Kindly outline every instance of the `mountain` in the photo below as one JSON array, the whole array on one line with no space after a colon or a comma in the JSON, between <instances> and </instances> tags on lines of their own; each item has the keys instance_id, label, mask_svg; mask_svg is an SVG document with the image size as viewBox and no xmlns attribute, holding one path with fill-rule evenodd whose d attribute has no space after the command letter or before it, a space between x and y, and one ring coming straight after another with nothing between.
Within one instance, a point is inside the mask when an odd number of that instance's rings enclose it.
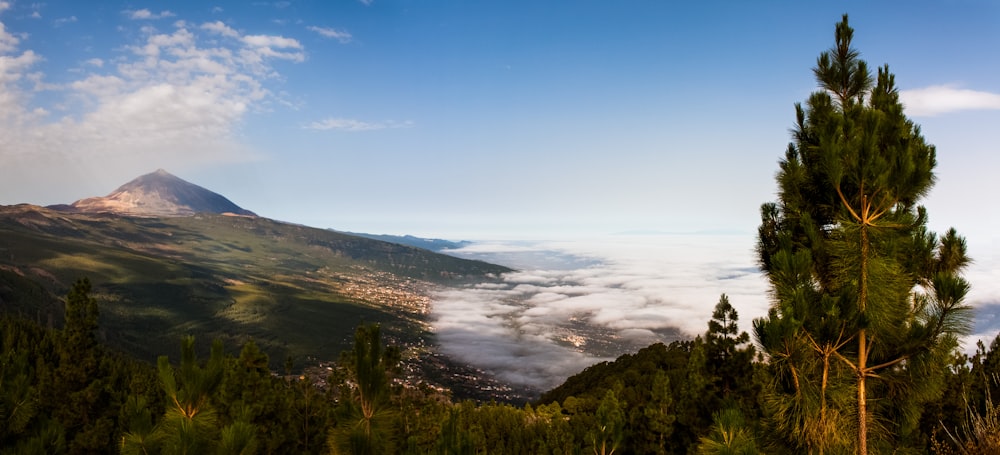
<instances>
[{"instance_id":1,"label":"mountain","mask_svg":"<svg viewBox=\"0 0 1000 455\"><path fill-rule=\"evenodd\" d=\"M110 345L142 359L153 360L159 355L175 353L182 336L194 335L209 347L211 339L220 339L232 351L251 338L269 355L273 369L280 369L286 358L332 360L352 344L354 329L361 323L381 322L387 342L409 350L410 358L441 362L426 346L432 345L428 316L431 297L437 288L495 279L512 269L484 262L454 257L406 245L258 217L216 193L159 170L126 183L106 197L82 199L68 206L42 207L26 204L0 207L0 312L19 314L49 326L60 326L64 317L61 298L78 278L89 277L100 309L100 337Z\"/></svg>"},{"instance_id":2,"label":"mountain","mask_svg":"<svg viewBox=\"0 0 1000 455\"><path fill-rule=\"evenodd\" d=\"M466 241L453 241L441 239L427 238L423 238L410 235L403 235L403 236L383 234L372 234L340 231L346 234L377 240L420 248L436 252L441 252L445 250L452 250L461 248L472 244L472 242Z\"/></svg>"},{"instance_id":3,"label":"mountain","mask_svg":"<svg viewBox=\"0 0 1000 455\"><path fill-rule=\"evenodd\" d=\"M26 204L0 207L0 311L20 314L45 324L61 325L62 309L51 297L64 296L74 281L85 276L93 283L100 310L101 337L109 344L150 362L159 355L175 353L181 337L191 334L208 344L217 337L232 350L251 338L270 356L272 367L278 370L288 355L301 359L334 359L352 344L354 327L364 322L379 322L391 343L417 349L430 344L428 315L431 296L435 289L486 280L512 270L506 267L434 253L426 250L258 217L239 217L205 213L184 217L141 217L55 210ZM16 297L16 289L33 292L37 297Z\"/></svg>"},{"instance_id":4,"label":"mountain","mask_svg":"<svg viewBox=\"0 0 1000 455\"><path fill-rule=\"evenodd\" d=\"M105 197L93 197L79 200L67 206L52 207L91 213L111 213L135 216L188 216L197 213L231 214L249 216L257 216L253 212L241 208L223 196L174 176L163 169L143 175L123 185Z\"/></svg>"}]
</instances>

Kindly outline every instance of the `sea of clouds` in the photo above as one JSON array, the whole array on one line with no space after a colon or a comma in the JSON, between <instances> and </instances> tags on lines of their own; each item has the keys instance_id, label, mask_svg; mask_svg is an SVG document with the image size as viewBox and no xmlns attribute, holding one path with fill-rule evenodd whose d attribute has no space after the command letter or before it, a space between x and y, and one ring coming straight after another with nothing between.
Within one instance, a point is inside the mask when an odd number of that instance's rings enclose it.
<instances>
[{"instance_id":1,"label":"sea of clouds","mask_svg":"<svg viewBox=\"0 0 1000 455\"><path fill-rule=\"evenodd\" d=\"M514 385L545 391L593 364L655 343L690 338L705 332L714 306L724 292L738 312L741 329L749 332L753 319L765 315L769 304L767 283L756 264L753 235L619 235L600 238L557 241L479 242L447 253L507 265L519 271L503 275L499 281L437 292L432 309L432 322L443 353L489 372ZM966 340L966 350L974 350L976 338L988 343L1000 330L1000 269L991 254L983 254L987 260L976 261L965 276L974 284L968 302L978 308L975 333Z\"/></svg>"}]
</instances>

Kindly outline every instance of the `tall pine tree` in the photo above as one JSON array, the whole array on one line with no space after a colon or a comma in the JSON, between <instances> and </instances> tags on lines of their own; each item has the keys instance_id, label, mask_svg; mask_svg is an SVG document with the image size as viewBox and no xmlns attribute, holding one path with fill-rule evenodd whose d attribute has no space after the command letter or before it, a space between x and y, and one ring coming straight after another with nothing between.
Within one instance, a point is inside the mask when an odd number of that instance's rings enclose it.
<instances>
[{"instance_id":1,"label":"tall pine tree","mask_svg":"<svg viewBox=\"0 0 1000 455\"><path fill-rule=\"evenodd\" d=\"M919 418L919 405L939 394L947 355L955 348L957 337L968 330L969 312L962 302L969 286L959 274L968 261L964 240L951 230L941 239L926 229L927 212L918 204L935 182L936 148L926 143L917 126L905 116L889 67L880 67L874 80L858 51L851 46L853 32L846 17L836 26L834 47L819 56L814 72L820 88L803 105L796 105L796 127L777 176L778 202L763 205L758 247L760 264L770 282L772 303L768 316L754 321L756 339L769 357L773 380L768 406L774 427L787 436L784 441L799 451L867 454L872 431L887 449L902 446Z\"/></svg>"}]
</instances>

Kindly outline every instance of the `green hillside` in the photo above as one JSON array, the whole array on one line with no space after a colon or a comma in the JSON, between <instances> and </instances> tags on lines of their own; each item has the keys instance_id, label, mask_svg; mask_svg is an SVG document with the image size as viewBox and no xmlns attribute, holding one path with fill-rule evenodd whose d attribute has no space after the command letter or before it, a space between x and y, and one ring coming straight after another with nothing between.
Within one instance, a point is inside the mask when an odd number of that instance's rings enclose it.
<instances>
[{"instance_id":1,"label":"green hillside","mask_svg":"<svg viewBox=\"0 0 1000 455\"><path fill-rule=\"evenodd\" d=\"M363 321L384 323L388 335L403 344L419 343L428 303L426 292L432 286L455 284L509 271L504 267L437 254L425 250L261 218L214 215L168 218L141 218L63 212L27 205L0 207L0 268L11 281L18 277L39 283L52 295L64 295L76 278L87 276L94 284L101 311L101 335L108 343L146 360L174 349L182 335L193 334L202 339L221 338L231 349L252 338L279 364L288 356L334 358L348 345L354 328ZM42 321L60 321L59 305L45 304L41 310L23 302L0 300L5 308Z\"/></svg>"}]
</instances>

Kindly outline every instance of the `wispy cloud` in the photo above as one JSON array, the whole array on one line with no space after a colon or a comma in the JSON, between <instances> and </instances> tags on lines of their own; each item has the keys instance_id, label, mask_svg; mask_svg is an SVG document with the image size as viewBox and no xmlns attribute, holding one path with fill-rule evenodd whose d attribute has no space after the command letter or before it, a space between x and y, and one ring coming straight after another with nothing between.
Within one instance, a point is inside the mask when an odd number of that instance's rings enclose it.
<instances>
[{"instance_id":1,"label":"wispy cloud","mask_svg":"<svg viewBox=\"0 0 1000 455\"><path fill-rule=\"evenodd\" d=\"M412 121L398 122L393 121L383 122L366 122L354 119L340 118L329 118L313 122L305 126L304 129L321 130L336 130L353 132L378 130L400 128L408 128L414 125Z\"/></svg>"},{"instance_id":2,"label":"wispy cloud","mask_svg":"<svg viewBox=\"0 0 1000 455\"><path fill-rule=\"evenodd\" d=\"M248 44L259 48L264 47L301 49L302 45L295 39L274 35L247 35L243 37L243 41Z\"/></svg>"},{"instance_id":3,"label":"wispy cloud","mask_svg":"<svg viewBox=\"0 0 1000 455\"><path fill-rule=\"evenodd\" d=\"M295 39L277 35L245 35L240 39L247 45L246 56L252 56L257 55L261 57L281 59L296 62L301 62L305 61L305 53L300 50L304 48L299 41Z\"/></svg>"},{"instance_id":4,"label":"wispy cloud","mask_svg":"<svg viewBox=\"0 0 1000 455\"><path fill-rule=\"evenodd\" d=\"M0 12L2 12L8 9L10 9L11 5L11 3L4 1L0 1Z\"/></svg>"},{"instance_id":5,"label":"wispy cloud","mask_svg":"<svg viewBox=\"0 0 1000 455\"><path fill-rule=\"evenodd\" d=\"M203 23L200 27L201 29L209 31L226 37L233 38L237 38L241 35L235 30L228 26L221 21L215 21L217 22Z\"/></svg>"},{"instance_id":6,"label":"wispy cloud","mask_svg":"<svg viewBox=\"0 0 1000 455\"><path fill-rule=\"evenodd\" d=\"M353 37L350 33L346 31L323 27L313 26L308 26L307 29L317 33L326 38L336 39L340 42L345 44L351 42Z\"/></svg>"},{"instance_id":7,"label":"wispy cloud","mask_svg":"<svg viewBox=\"0 0 1000 455\"><path fill-rule=\"evenodd\" d=\"M20 41L16 36L6 31L6 29L3 23L0 23L0 54L8 53L14 51L17 47ZM2 74L1 70L0 74Z\"/></svg>"},{"instance_id":8,"label":"wispy cloud","mask_svg":"<svg viewBox=\"0 0 1000 455\"><path fill-rule=\"evenodd\" d=\"M156 13L151 12L149 9L141 9L137 10L126 10L122 12L131 19L136 20L154 20L176 16L173 12L166 10Z\"/></svg>"},{"instance_id":9,"label":"wispy cloud","mask_svg":"<svg viewBox=\"0 0 1000 455\"><path fill-rule=\"evenodd\" d=\"M302 62L306 59L302 44L298 40L278 35L243 35L238 31L230 27L221 21L202 23L199 28L224 37L234 39L242 43L243 47L239 52L239 59L245 64L257 66L266 58L273 58L287 60L295 62Z\"/></svg>"},{"instance_id":10,"label":"wispy cloud","mask_svg":"<svg viewBox=\"0 0 1000 455\"><path fill-rule=\"evenodd\" d=\"M953 85L936 85L922 88L900 91L900 98L906 109L907 114L915 116L934 116L954 112L973 110L1000 110L1000 94L959 88Z\"/></svg>"},{"instance_id":11,"label":"wispy cloud","mask_svg":"<svg viewBox=\"0 0 1000 455\"><path fill-rule=\"evenodd\" d=\"M20 49L28 40L9 34L0 21L0 113L0 192L13 199L22 201L23 188L54 187L41 197L53 197L60 189L42 182L74 181L80 174L116 181L146 169L152 161L163 167L179 168L252 159L255 155L236 138L238 126L247 113L264 106L276 97L267 87L277 74L272 64L276 60L299 62L305 59L303 47L297 40L275 35L246 35L219 22L194 26L178 20L172 32L160 32L150 27L141 27L138 40L121 47L124 51L112 65L98 58L84 61L78 78L55 85L44 83L45 74L37 69L37 63L45 58L30 49ZM37 91L51 89L44 104L34 101Z\"/></svg>"},{"instance_id":12,"label":"wispy cloud","mask_svg":"<svg viewBox=\"0 0 1000 455\"><path fill-rule=\"evenodd\" d=\"M254 6L268 6L273 7L277 9L283 9L291 6L291 2L289 1L265 2L267 1L256 1L251 3Z\"/></svg>"},{"instance_id":13,"label":"wispy cloud","mask_svg":"<svg viewBox=\"0 0 1000 455\"><path fill-rule=\"evenodd\" d=\"M57 27L63 26L63 25L77 22L78 20L76 16L71 16L67 17L59 18L53 21L53 25Z\"/></svg>"}]
</instances>

